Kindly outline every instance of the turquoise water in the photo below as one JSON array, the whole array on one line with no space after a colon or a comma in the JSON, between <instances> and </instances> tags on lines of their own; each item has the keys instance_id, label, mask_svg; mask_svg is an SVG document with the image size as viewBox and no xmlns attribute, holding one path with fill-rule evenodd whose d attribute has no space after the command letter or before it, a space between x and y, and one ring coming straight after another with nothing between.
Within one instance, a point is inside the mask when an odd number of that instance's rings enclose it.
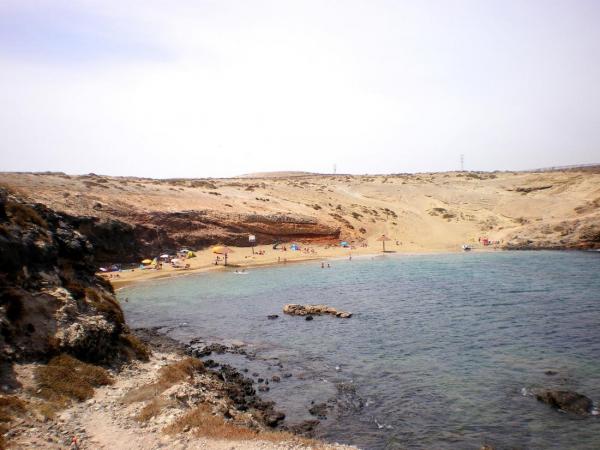
<instances>
[{"instance_id":1,"label":"turquoise water","mask_svg":"<svg viewBox=\"0 0 600 450\"><path fill-rule=\"evenodd\" d=\"M320 262L251 270L247 276L228 273L202 274L133 286L118 293L131 326L162 326L171 335L185 342L198 336L210 341L242 342L258 355L255 360L229 355L220 356L222 360L265 376L290 372L293 376L271 385L266 397L276 401L292 423L313 417L307 412L312 402L328 402L330 412L317 431L320 437L372 449L395 448L477 449L485 442L501 448L556 449L600 449L600 417L579 418L552 410L523 392L540 387L572 389L591 397L597 406L600 399L600 254L589 252L510 252L473 254L391 256L331 262L332 269L320 269ZM317 317L312 321L281 314L284 303L324 303L355 313L352 319ZM268 314L280 314L279 320L267 320ZM557 375L544 374L551 368Z\"/></svg>"}]
</instances>

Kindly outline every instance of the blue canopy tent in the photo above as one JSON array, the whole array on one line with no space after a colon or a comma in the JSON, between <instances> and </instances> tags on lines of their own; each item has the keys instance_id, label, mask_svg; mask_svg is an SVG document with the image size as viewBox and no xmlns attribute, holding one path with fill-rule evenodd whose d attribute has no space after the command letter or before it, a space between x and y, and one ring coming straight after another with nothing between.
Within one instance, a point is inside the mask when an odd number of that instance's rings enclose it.
<instances>
[{"instance_id":1,"label":"blue canopy tent","mask_svg":"<svg viewBox=\"0 0 600 450\"><path fill-rule=\"evenodd\" d=\"M346 248L350 247L349 243L345 241L342 241L340 244L340 246Z\"/></svg>"}]
</instances>

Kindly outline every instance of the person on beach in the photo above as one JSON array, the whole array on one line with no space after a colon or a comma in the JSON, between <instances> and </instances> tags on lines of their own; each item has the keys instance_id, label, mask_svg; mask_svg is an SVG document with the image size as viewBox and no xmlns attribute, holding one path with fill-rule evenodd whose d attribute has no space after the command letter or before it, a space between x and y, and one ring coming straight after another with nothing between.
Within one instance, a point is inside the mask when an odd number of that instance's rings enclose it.
<instances>
[{"instance_id":1,"label":"person on beach","mask_svg":"<svg viewBox=\"0 0 600 450\"><path fill-rule=\"evenodd\" d=\"M327 264L327 268L330 268L331 267L329 263Z\"/></svg>"},{"instance_id":2,"label":"person on beach","mask_svg":"<svg viewBox=\"0 0 600 450\"><path fill-rule=\"evenodd\" d=\"M324 264L322 261L321 266L322 270L324 268Z\"/></svg>"}]
</instances>

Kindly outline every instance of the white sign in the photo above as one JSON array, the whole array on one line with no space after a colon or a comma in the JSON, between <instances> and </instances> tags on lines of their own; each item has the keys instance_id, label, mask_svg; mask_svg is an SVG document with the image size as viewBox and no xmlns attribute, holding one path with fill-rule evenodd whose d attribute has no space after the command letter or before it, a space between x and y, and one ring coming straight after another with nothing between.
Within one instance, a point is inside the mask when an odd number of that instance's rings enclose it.
<instances>
[{"instance_id":1,"label":"white sign","mask_svg":"<svg viewBox=\"0 0 600 450\"><path fill-rule=\"evenodd\" d=\"M254 235L249 235L249 242L255 242L256 240L256 236Z\"/></svg>"}]
</instances>

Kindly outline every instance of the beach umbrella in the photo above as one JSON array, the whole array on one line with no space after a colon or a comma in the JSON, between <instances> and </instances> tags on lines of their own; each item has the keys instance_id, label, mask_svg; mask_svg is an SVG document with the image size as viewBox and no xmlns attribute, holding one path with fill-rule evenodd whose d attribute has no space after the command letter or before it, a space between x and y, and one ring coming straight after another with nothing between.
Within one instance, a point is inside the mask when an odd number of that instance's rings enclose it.
<instances>
[{"instance_id":1,"label":"beach umbrella","mask_svg":"<svg viewBox=\"0 0 600 450\"><path fill-rule=\"evenodd\" d=\"M212 252L215 254L219 254L224 255L224 264L227 265L227 256L229 253L233 253L233 250L228 247L224 246L217 246L213 247Z\"/></svg>"},{"instance_id":2,"label":"beach umbrella","mask_svg":"<svg viewBox=\"0 0 600 450\"><path fill-rule=\"evenodd\" d=\"M145 265L151 264L152 262L152 260L148 259L144 259L141 263Z\"/></svg>"},{"instance_id":3,"label":"beach umbrella","mask_svg":"<svg viewBox=\"0 0 600 450\"><path fill-rule=\"evenodd\" d=\"M392 239L388 238L385 234L382 234L381 237L380 237L375 240L382 242L383 250L381 251L385 252L385 243L386 241L390 241Z\"/></svg>"}]
</instances>

